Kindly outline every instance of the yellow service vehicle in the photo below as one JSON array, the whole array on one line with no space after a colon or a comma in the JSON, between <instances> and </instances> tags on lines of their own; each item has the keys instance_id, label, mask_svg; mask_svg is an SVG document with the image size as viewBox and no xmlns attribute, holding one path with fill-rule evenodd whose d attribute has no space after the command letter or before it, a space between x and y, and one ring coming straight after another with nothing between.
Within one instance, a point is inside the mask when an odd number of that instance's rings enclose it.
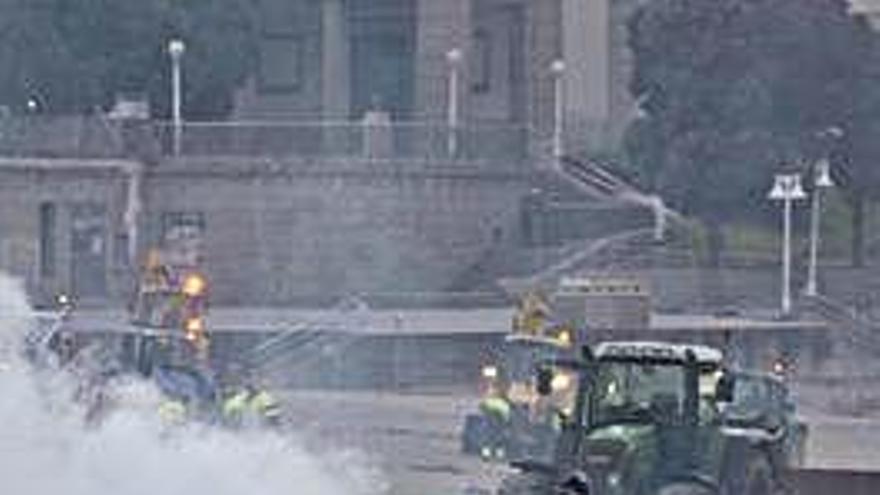
<instances>
[{"instance_id":1,"label":"yellow service vehicle","mask_svg":"<svg viewBox=\"0 0 880 495\"><path fill-rule=\"evenodd\" d=\"M173 263L174 256L154 248L148 254L130 310L130 327L125 338L129 341L124 347L128 350L124 360L142 375L155 383L164 397L159 413L170 423L186 418L213 422L219 419L220 391L211 373L208 353L210 344L206 321L208 306L208 281L197 265ZM175 416L182 416L172 421Z\"/></svg>"},{"instance_id":2,"label":"yellow service vehicle","mask_svg":"<svg viewBox=\"0 0 880 495\"><path fill-rule=\"evenodd\" d=\"M139 281L137 290L131 309L131 323L138 327L157 331L169 341L173 341L175 337L183 337L195 350L202 354L207 353L208 339L205 319L208 307L208 285L205 275L196 267L176 267L163 262L161 251L153 250L147 255L147 261Z\"/></svg>"},{"instance_id":3,"label":"yellow service vehicle","mask_svg":"<svg viewBox=\"0 0 880 495\"><path fill-rule=\"evenodd\" d=\"M535 451L551 447L559 425L559 418L568 412L560 409L560 405L573 403L566 396L576 393L562 374L557 376L552 394L543 397L536 393L533 381L537 367L548 360L573 358L576 329L568 325L552 323L549 308L538 294L529 294L520 303L513 322L511 335L507 335L480 372L481 398L478 412L466 416L462 437L462 446L465 453L479 455L485 458L516 458Z\"/></svg>"}]
</instances>

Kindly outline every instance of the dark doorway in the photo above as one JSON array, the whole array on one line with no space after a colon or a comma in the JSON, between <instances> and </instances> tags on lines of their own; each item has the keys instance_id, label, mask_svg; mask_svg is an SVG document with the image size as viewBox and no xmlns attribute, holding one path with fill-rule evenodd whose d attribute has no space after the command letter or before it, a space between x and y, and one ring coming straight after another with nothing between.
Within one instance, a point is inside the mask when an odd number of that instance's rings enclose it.
<instances>
[{"instance_id":1,"label":"dark doorway","mask_svg":"<svg viewBox=\"0 0 880 495\"><path fill-rule=\"evenodd\" d=\"M366 110L378 107L391 113L394 120L408 117L412 109L414 88L415 25L416 21L415 2L411 0L347 0L347 17L349 26L351 58L351 105L352 117L360 119Z\"/></svg>"},{"instance_id":2,"label":"dark doorway","mask_svg":"<svg viewBox=\"0 0 880 495\"><path fill-rule=\"evenodd\" d=\"M106 206L99 204L79 204L73 206L71 222L71 280L73 293L79 298L105 297L107 293L107 245Z\"/></svg>"}]
</instances>

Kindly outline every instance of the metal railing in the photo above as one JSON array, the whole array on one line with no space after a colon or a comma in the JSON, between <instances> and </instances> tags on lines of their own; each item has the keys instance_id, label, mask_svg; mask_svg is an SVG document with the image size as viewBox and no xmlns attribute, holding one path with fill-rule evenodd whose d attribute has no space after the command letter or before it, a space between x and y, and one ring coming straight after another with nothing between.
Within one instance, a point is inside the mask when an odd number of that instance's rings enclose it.
<instances>
[{"instance_id":1,"label":"metal railing","mask_svg":"<svg viewBox=\"0 0 880 495\"><path fill-rule=\"evenodd\" d=\"M527 127L501 124L477 124L451 129L446 125L416 121L375 124L341 121L288 122L231 121L227 122L192 122L183 124L181 132L180 156L269 156L284 157L386 159L467 160L514 160L527 158L530 133ZM164 154L173 155L173 126L165 121L155 125L155 132Z\"/></svg>"},{"instance_id":2,"label":"metal railing","mask_svg":"<svg viewBox=\"0 0 880 495\"><path fill-rule=\"evenodd\" d=\"M20 117L16 116L0 117L0 156L13 157L82 158L101 158L120 157L124 155L124 145L120 125L102 118L82 116L46 116L36 115Z\"/></svg>"},{"instance_id":3,"label":"metal railing","mask_svg":"<svg viewBox=\"0 0 880 495\"><path fill-rule=\"evenodd\" d=\"M522 160L529 157L529 146L535 135L527 126L493 122L467 123L453 129L443 123L416 120L367 122L318 120L314 121L220 121L183 123L180 135L180 155L184 157L214 156L235 157L265 156L331 159L418 160L475 161ZM0 156L21 157L62 157L66 158L119 157L142 154L143 150L154 150L165 156L174 156L174 124L165 121L147 122L112 121L98 116L13 116L0 119Z\"/></svg>"}]
</instances>

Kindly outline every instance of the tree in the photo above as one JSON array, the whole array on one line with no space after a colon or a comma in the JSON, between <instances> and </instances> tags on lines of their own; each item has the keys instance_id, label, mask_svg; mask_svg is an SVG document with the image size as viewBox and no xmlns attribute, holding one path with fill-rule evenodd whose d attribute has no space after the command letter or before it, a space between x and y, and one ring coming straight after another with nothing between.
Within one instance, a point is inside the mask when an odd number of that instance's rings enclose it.
<instances>
[{"instance_id":1,"label":"tree","mask_svg":"<svg viewBox=\"0 0 880 495\"><path fill-rule=\"evenodd\" d=\"M629 130L626 142L627 152L634 161L651 167L643 176L651 179L646 185L658 191L670 203L704 221L709 229L713 263L717 263L723 246L722 224L762 209L773 170L782 163L794 163L809 156L818 132L851 119L851 92L859 65L856 47L860 42L858 23L850 16L846 0L654 0L642 4L629 23L630 41L636 64L631 86L644 114Z\"/></svg>"},{"instance_id":2,"label":"tree","mask_svg":"<svg viewBox=\"0 0 880 495\"><path fill-rule=\"evenodd\" d=\"M215 117L225 114L231 107L233 90L253 68L258 37L256 0L76 0L0 0L0 103L23 111L28 100L35 99L42 111L50 113L82 113L109 106L118 93L135 92L149 95L159 115L168 115L169 60L165 50L169 38L178 37L187 43L187 52L184 58L185 112L192 117Z\"/></svg>"},{"instance_id":3,"label":"tree","mask_svg":"<svg viewBox=\"0 0 880 495\"><path fill-rule=\"evenodd\" d=\"M841 187L852 210L852 241L851 256L853 266L862 266L864 262L865 213L868 201L880 199L880 153L880 35L870 27L866 19L858 18L860 41L857 48L857 56L861 63L854 77L855 82L849 93L848 117L841 127L841 132L824 146L830 156L837 181Z\"/></svg>"}]
</instances>

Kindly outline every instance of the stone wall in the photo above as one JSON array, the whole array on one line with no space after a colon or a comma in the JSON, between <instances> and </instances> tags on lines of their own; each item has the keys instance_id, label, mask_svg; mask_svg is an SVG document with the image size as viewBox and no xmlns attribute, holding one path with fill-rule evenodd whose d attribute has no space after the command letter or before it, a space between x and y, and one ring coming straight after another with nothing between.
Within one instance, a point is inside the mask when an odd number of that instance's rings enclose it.
<instances>
[{"instance_id":1,"label":"stone wall","mask_svg":"<svg viewBox=\"0 0 880 495\"><path fill-rule=\"evenodd\" d=\"M214 160L170 162L147 174L145 181L149 214L147 230L156 239L162 213L191 212L204 214L207 252L206 260L215 291L214 296L220 303L276 303L362 292L439 291L448 289L490 250L517 240L519 198L527 189L528 175L514 170L493 171L469 165L457 167L429 166L417 163L323 162L292 161L274 162L254 159L234 161Z\"/></svg>"},{"instance_id":2,"label":"stone wall","mask_svg":"<svg viewBox=\"0 0 880 495\"><path fill-rule=\"evenodd\" d=\"M277 304L298 301L332 300L353 292L420 292L449 290L495 250L519 241L519 201L528 189L529 174L515 166L413 162L271 160L264 158L209 159L190 158L146 167L141 181L142 205L137 239L140 255L159 241L168 215L195 215L204 220L207 268L217 304ZM129 233L125 220L131 170L141 170L139 163L124 161L3 159L0 168L0 268L27 279L34 295L43 301L60 292L72 292L84 299L124 299L132 286L135 263L128 256ZM50 226L40 208L51 208ZM41 249L51 249L51 257L42 256Z\"/></svg>"},{"instance_id":3,"label":"stone wall","mask_svg":"<svg viewBox=\"0 0 880 495\"><path fill-rule=\"evenodd\" d=\"M37 301L41 302L58 293L80 290L86 298L102 298L124 293L129 286L126 232L122 219L125 208L128 175L127 170L136 164L124 161L85 160L0 159L0 270L23 278ZM96 213L101 216L100 225L89 225ZM42 225L47 214L53 217L46 225ZM43 214L44 208L52 211Z\"/></svg>"}]
</instances>

